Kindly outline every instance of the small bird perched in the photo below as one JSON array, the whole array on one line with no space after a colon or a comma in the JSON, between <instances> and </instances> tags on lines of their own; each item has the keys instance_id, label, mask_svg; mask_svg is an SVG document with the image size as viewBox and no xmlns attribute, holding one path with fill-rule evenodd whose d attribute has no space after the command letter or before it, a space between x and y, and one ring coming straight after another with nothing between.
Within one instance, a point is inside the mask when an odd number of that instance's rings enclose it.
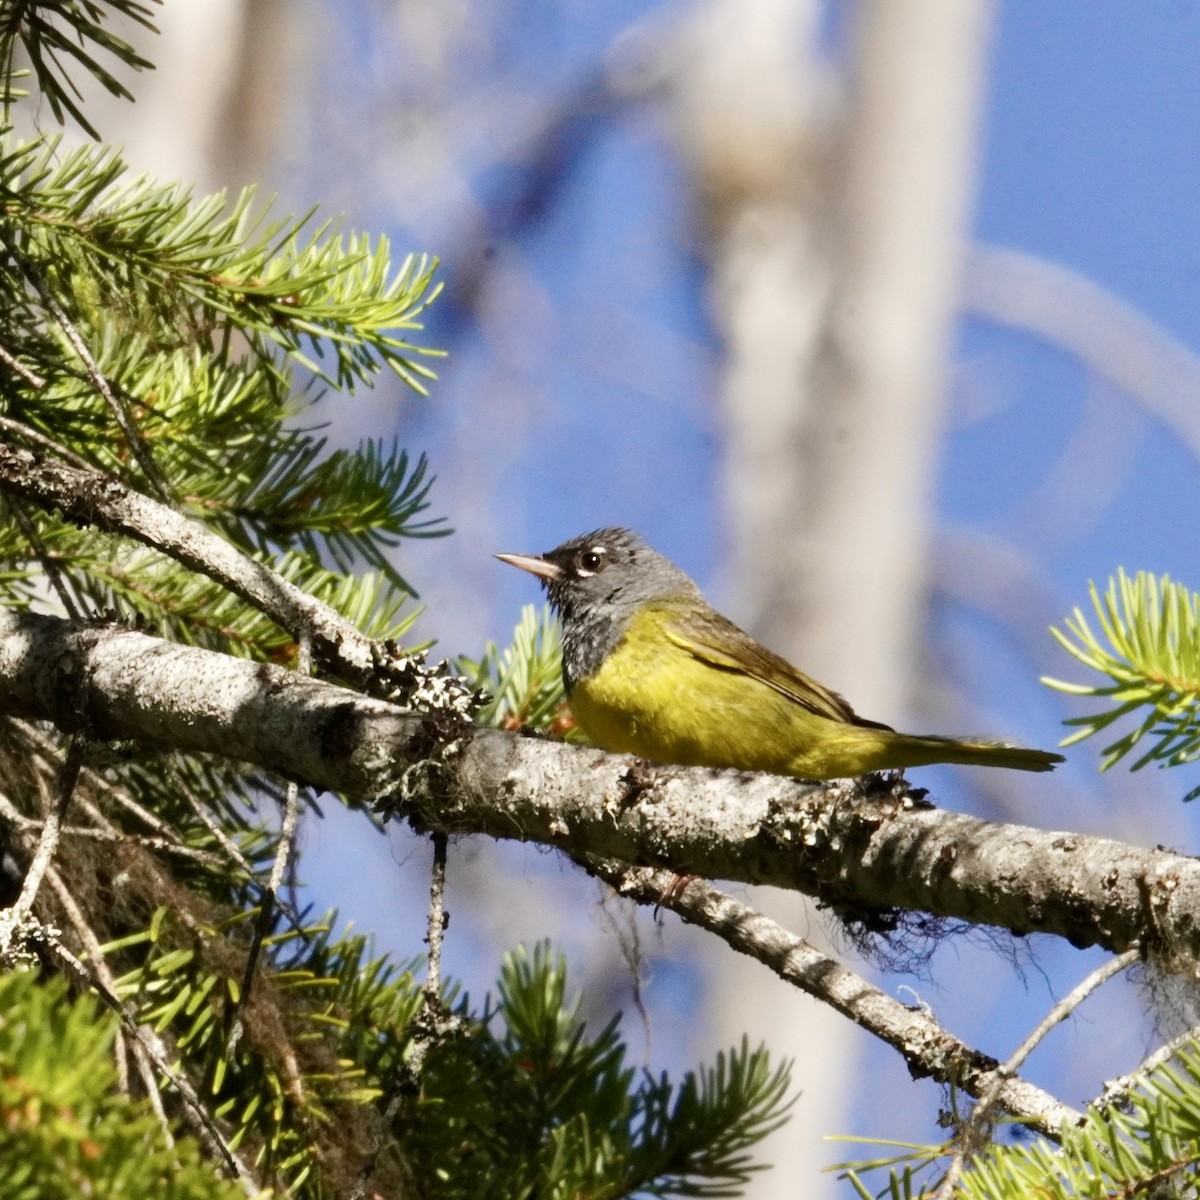
<instances>
[{"instance_id":1,"label":"small bird perched","mask_svg":"<svg viewBox=\"0 0 1200 1200\"><path fill-rule=\"evenodd\" d=\"M710 607L693 581L629 529L608 527L572 539L542 555L497 554L499 559L539 577L563 625L563 680L571 709L580 727L597 747L663 762L760 771L817 780L941 762L1045 771L1064 759L1060 754L993 742L899 733L885 725L859 717L842 697L803 674Z\"/></svg>"}]
</instances>

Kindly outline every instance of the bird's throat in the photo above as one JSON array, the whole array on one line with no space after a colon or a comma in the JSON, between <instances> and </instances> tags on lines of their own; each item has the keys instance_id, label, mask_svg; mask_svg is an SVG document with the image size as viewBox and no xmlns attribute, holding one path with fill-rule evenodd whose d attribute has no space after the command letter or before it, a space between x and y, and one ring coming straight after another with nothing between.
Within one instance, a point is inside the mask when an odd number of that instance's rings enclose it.
<instances>
[{"instance_id":1,"label":"bird's throat","mask_svg":"<svg viewBox=\"0 0 1200 1200\"><path fill-rule=\"evenodd\" d=\"M563 633L562 663L564 687L569 700L576 683L594 675L608 656L621 643L627 622L620 622L608 612L597 612L565 623Z\"/></svg>"}]
</instances>

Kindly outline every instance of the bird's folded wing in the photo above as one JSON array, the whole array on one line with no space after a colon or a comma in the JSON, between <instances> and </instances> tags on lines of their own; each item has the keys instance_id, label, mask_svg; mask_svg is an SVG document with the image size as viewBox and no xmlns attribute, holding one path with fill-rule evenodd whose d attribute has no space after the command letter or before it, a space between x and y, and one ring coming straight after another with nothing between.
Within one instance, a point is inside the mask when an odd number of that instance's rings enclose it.
<instances>
[{"instance_id":1,"label":"bird's folded wing","mask_svg":"<svg viewBox=\"0 0 1200 1200\"><path fill-rule=\"evenodd\" d=\"M710 614L672 614L664 623L665 634L677 645L701 660L720 669L739 672L759 681L819 716L842 722L885 729L889 727L859 717L841 696L805 675L781 657L768 650L731 622L714 612Z\"/></svg>"}]
</instances>

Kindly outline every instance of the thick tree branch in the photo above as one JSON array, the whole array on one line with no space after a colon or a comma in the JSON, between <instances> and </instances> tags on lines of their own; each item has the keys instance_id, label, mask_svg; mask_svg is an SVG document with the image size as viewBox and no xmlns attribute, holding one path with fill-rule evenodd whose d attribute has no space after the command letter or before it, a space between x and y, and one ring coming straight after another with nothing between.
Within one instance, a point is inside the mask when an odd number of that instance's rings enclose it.
<instances>
[{"instance_id":1,"label":"thick tree branch","mask_svg":"<svg viewBox=\"0 0 1200 1200\"><path fill-rule=\"evenodd\" d=\"M780 886L809 893L840 913L873 921L899 908L1005 927L1020 935L1041 931L1121 953L1137 942L1164 965L1200 957L1200 861L1091 836L992 823L930 807L903 783L871 778L821 784L727 771L650 766L636 759L475 727L447 713L420 715L295 672L170 643L113 625L90 625L43 616L0 611L0 710L46 720L97 739L132 739L152 746L224 755L413 819L435 830L524 840L709 877Z\"/></svg>"}]
</instances>

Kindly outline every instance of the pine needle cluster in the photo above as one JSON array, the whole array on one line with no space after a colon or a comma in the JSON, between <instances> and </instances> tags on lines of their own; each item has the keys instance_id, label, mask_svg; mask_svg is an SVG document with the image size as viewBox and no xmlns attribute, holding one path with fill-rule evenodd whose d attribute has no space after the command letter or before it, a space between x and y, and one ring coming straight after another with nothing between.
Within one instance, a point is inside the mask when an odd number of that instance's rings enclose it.
<instances>
[{"instance_id":1,"label":"pine needle cluster","mask_svg":"<svg viewBox=\"0 0 1200 1200\"><path fill-rule=\"evenodd\" d=\"M8 1200L76 1200L81 1196L160 1196L170 1200L236 1200L245 1193L204 1162L190 1143L166 1146L149 1104L124 1098L118 1089L112 1051L118 1023L87 998L70 999L61 980L39 983L31 971L0 974L0 1115L0 1194Z\"/></svg>"},{"instance_id":2,"label":"pine needle cluster","mask_svg":"<svg viewBox=\"0 0 1200 1200\"><path fill-rule=\"evenodd\" d=\"M1078 730L1063 742L1064 746L1098 735L1130 716L1137 722L1101 750L1101 770L1105 770L1138 751L1130 769L1138 770L1152 763L1170 767L1190 763L1200 757L1200 596L1164 575L1160 579L1141 571L1132 578L1121 569L1102 595L1093 583L1089 589L1099 631L1094 630L1083 611L1077 607L1062 629L1051 631L1060 644L1080 663L1107 678L1106 683L1077 683L1048 678L1043 682L1068 694L1104 700L1105 708L1067 721ZM1200 793L1200 787L1189 794L1188 800Z\"/></svg>"},{"instance_id":3,"label":"pine needle cluster","mask_svg":"<svg viewBox=\"0 0 1200 1200\"><path fill-rule=\"evenodd\" d=\"M1060 1145L1040 1139L1007 1144L993 1143L969 1165L953 1194L963 1200L1075 1200L1082 1197L1195 1197L1200 1186L1200 1050L1194 1045L1182 1048L1173 1060L1155 1068L1116 1105L1093 1104L1081 1125L1064 1130ZM846 1177L862 1200L885 1196L889 1200L925 1200L937 1191L937 1182L928 1182L952 1150L950 1145L905 1148L897 1155L847 1169ZM869 1190L863 1177L882 1168L889 1172L883 1187Z\"/></svg>"},{"instance_id":4,"label":"pine needle cluster","mask_svg":"<svg viewBox=\"0 0 1200 1200\"><path fill-rule=\"evenodd\" d=\"M758 1169L748 1150L784 1120L787 1068L771 1067L765 1050L741 1046L677 1082L628 1067L616 1018L593 1036L579 1018L580 996L570 997L565 962L544 945L505 956L494 1009L475 1035L449 1045L429 1064L424 1105L401 1139L411 1152L433 1160L434 1196L472 1198L547 1195L570 1196L730 1196Z\"/></svg>"},{"instance_id":5,"label":"pine needle cluster","mask_svg":"<svg viewBox=\"0 0 1200 1200\"><path fill-rule=\"evenodd\" d=\"M561 662L561 626L549 606L525 605L509 646L501 650L494 642L488 642L480 659L461 658L457 667L486 697L476 717L482 723L502 728L562 731L565 701Z\"/></svg>"}]
</instances>

